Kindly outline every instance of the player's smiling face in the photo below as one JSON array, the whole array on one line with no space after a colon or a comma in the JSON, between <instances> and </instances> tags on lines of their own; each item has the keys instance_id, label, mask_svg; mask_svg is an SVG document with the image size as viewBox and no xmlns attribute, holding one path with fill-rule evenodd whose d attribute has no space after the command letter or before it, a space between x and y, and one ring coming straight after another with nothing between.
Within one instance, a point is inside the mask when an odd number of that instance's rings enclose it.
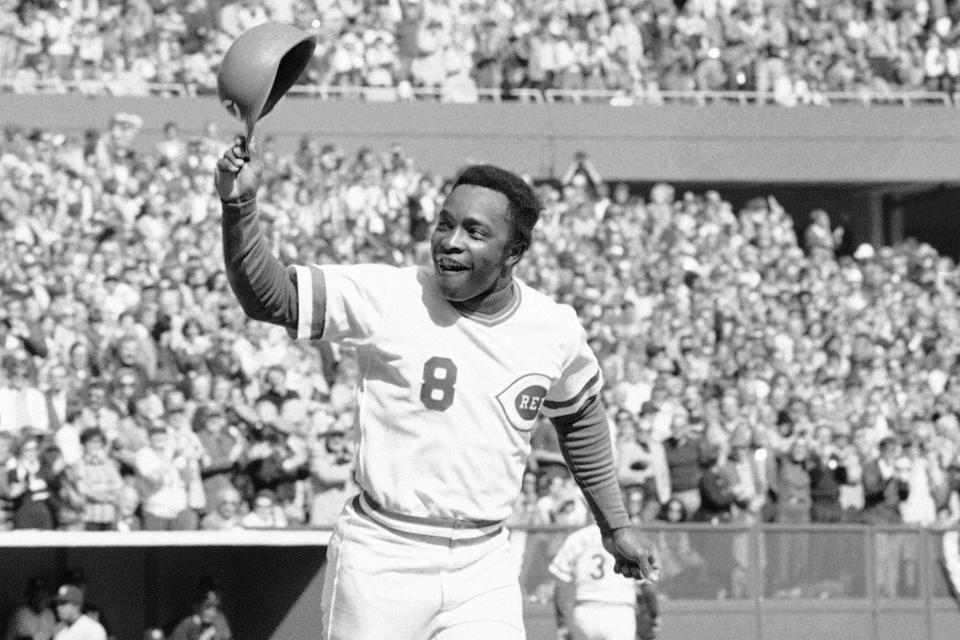
<instances>
[{"instance_id":1,"label":"player's smiling face","mask_svg":"<svg viewBox=\"0 0 960 640\"><path fill-rule=\"evenodd\" d=\"M481 186L462 184L455 188L447 198L441 211L431 240L432 256L438 283L444 298L470 309L493 314L510 301L511 272L519 257L510 253L511 229L509 202L504 194Z\"/></svg>"}]
</instances>

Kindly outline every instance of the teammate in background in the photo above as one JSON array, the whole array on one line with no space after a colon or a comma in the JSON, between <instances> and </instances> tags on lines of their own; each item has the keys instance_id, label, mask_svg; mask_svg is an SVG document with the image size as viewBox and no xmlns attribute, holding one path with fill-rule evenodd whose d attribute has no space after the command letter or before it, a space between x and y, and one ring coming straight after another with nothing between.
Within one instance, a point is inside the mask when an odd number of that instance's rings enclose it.
<instances>
[{"instance_id":1,"label":"teammate in background","mask_svg":"<svg viewBox=\"0 0 960 640\"><path fill-rule=\"evenodd\" d=\"M80 588L72 584L64 584L58 589L55 598L57 616L60 622L53 640L107 640L107 634L103 626L93 618L83 613L84 595Z\"/></svg>"},{"instance_id":2,"label":"teammate in background","mask_svg":"<svg viewBox=\"0 0 960 640\"><path fill-rule=\"evenodd\" d=\"M323 638L359 640L423 638L519 640L525 637L520 589L503 522L511 513L530 450L530 432L541 413L555 424L566 461L590 505L617 572L636 578L647 576L658 564L654 553L627 517L616 478L606 414L600 398L601 372L574 311L531 289L512 276L527 247L541 207L532 189L518 176L493 166L473 166L460 174L439 213L431 241L432 266L320 265L284 267L271 253L258 219L256 199L262 168L240 138L218 161L215 179L223 210L224 257L230 285L248 317L284 326L295 339L327 341L356 349L361 375L358 385L358 495L342 510L329 544L322 606Z\"/></svg>"},{"instance_id":3,"label":"teammate in background","mask_svg":"<svg viewBox=\"0 0 960 640\"><path fill-rule=\"evenodd\" d=\"M56 617L51 605L52 593L47 579L42 576L33 576L28 580L25 592L25 601L21 606L17 607L7 620L4 640L51 640L56 630Z\"/></svg>"},{"instance_id":4,"label":"teammate in background","mask_svg":"<svg viewBox=\"0 0 960 640\"><path fill-rule=\"evenodd\" d=\"M192 605L192 613L181 620L170 633L168 640L232 640L233 634L228 621L222 610L222 592L216 580L210 579L200 580Z\"/></svg>"},{"instance_id":5,"label":"teammate in background","mask_svg":"<svg viewBox=\"0 0 960 640\"><path fill-rule=\"evenodd\" d=\"M570 640L653 640L658 629L658 614L656 594L649 580L637 581L614 572L615 560L603 546L599 529L591 524L576 530L567 537L550 564L549 570L555 579L555 598L559 639Z\"/></svg>"}]
</instances>

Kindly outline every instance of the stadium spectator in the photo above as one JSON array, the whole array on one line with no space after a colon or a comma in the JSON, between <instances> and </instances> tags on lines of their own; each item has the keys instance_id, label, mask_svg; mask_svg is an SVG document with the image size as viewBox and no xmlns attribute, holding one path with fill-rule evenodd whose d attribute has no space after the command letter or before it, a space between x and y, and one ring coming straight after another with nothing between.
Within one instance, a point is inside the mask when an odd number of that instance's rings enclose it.
<instances>
[{"instance_id":1,"label":"stadium spectator","mask_svg":"<svg viewBox=\"0 0 960 640\"><path fill-rule=\"evenodd\" d=\"M49 442L41 450L41 467L46 470L45 474L50 491L50 498L49 502L54 521L53 528L63 530L84 530L83 522L85 499L79 489L76 469L66 463L60 450L55 443Z\"/></svg>"},{"instance_id":2,"label":"stadium spectator","mask_svg":"<svg viewBox=\"0 0 960 640\"><path fill-rule=\"evenodd\" d=\"M902 502L909 498L909 463L899 458L900 445L894 436L886 436L879 443L877 456L864 464L863 479L865 502L863 517L865 522L878 526L899 524L903 521L899 510ZM894 532L878 532L876 536L876 576L878 592L882 597L895 597L898 592L904 541L902 535Z\"/></svg>"},{"instance_id":3,"label":"stadium spectator","mask_svg":"<svg viewBox=\"0 0 960 640\"><path fill-rule=\"evenodd\" d=\"M116 461L108 457L105 436L99 428L91 427L84 430L79 437L83 448L83 456L76 466L77 488L84 501L82 520L84 528L89 531L114 530L118 521L117 504L123 484Z\"/></svg>"},{"instance_id":4,"label":"stadium spectator","mask_svg":"<svg viewBox=\"0 0 960 640\"><path fill-rule=\"evenodd\" d=\"M45 468L41 455L42 436L36 433L27 431L24 435L18 445L15 456L9 460L5 468L7 479L7 495L13 502L12 524L14 529L54 529L56 524L50 482L49 469Z\"/></svg>"},{"instance_id":5,"label":"stadium spectator","mask_svg":"<svg viewBox=\"0 0 960 640\"><path fill-rule=\"evenodd\" d=\"M925 527L932 527L937 522L937 504L946 493L947 478L939 462L927 455L926 445L919 439L925 425L914 425L913 434L902 444L903 456L896 463L906 465L907 498L899 504L900 515L904 524ZM904 589L909 593L915 593L918 586L920 554L920 542L918 536L906 536L903 542L903 579Z\"/></svg>"},{"instance_id":6,"label":"stadium spectator","mask_svg":"<svg viewBox=\"0 0 960 640\"><path fill-rule=\"evenodd\" d=\"M188 498L187 507L193 513L198 514L206 509L205 489L201 473L202 460L206 454L206 450L200 438L193 428L186 406L180 407L169 407L164 417L178 466L183 477Z\"/></svg>"},{"instance_id":7,"label":"stadium spectator","mask_svg":"<svg viewBox=\"0 0 960 640\"><path fill-rule=\"evenodd\" d=\"M217 491L209 503L212 507L200 520L200 530L232 530L243 529L242 518L244 514L242 510L243 502L240 492L231 486L226 486Z\"/></svg>"},{"instance_id":8,"label":"stadium spectator","mask_svg":"<svg viewBox=\"0 0 960 640\"><path fill-rule=\"evenodd\" d=\"M618 450L618 479L626 492L635 487L641 488L644 499L641 520L645 522L651 522L671 497L670 474L667 457L662 443L654 440L652 418L650 414L642 414L636 422L634 437L621 441ZM633 417L626 413L627 417Z\"/></svg>"},{"instance_id":9,"label":"stadium spectator","mask_svg":"<svg viewBox=\"0 0 960 640\"><path fill-rule=\"evenodd\" d=\"M774 457L774 469L770 482L770 492L772 496L776 514L775 518L778 523L805 525L810 522L812 504L809 448L804 440L798 439L791 444L786 452ZM780 593L792 596L802 596L804 581L809 575L810 534L805 531L779 533L776 537L776 587Z\"/></svg>"},{"instance_id":10,"label":"stadium spectator","mask_svg":"<svg viewBox=\"0 0 960 640\"><path fill-rule=\"evenodd\" d=\"M832 256L840 246L844 233L843 227L832 228L828 213L821 209L817 209L810 213L810 223L804 232L805 247L814 259L825 254Z\"/></svg>"},{"instance_id":11,"label":"stadium spectator","mask_svg":"<svg viewBox=\"0 0 960 640\"><path fill-rule=\"evenodd\" d=\"M211 510L216 508L217 501L216 497L225 490L234 488L233 478L237 470L239 461L245 452L246 440L235 425L228 425L226 412L217 404L211 404L198 410L193 422L200 427L196 434L203 450L200 460L200 470L206 506Z\"/></svg>"},{"instance_id":12,"label":"stadium spectator","mask_svg":"<svg viewBox=\"0 0 960 640\"><path fill-rule=\"evenodd\" d=\"M279 529L286 528L288 524L286 515L282 506L278 503L276 494L269 489L259 489L252 498L250 511L241 518L241 525L247 529Z\"/></svg>"},{"instance_id":13,"label":"stadium spectator","mask_svg":"<svg viewBox=\"0 0 960 640\"><path fill-rule=\"evenodd\" d=\"M671 496L680 499L690 514L696 513L700 508L702 497L700 483L703 472L701 463L707 446L697 428L685 411L674 411L670 425L671 436L663 442L669 473Z\"/></svg>"},{"instance_id":14,"label":"stadium spectator","mask_svg":"<svg viewBox=\"0 0 960 640\"><path fill-rule=\"evenodd\" d=\"M768 480L765 462L756 458L751 435L747 429L738 429L730 435L728 459L724 465L723 471L729 478L735 501L731 508L731 523L740 526L751 527L761 521L762 512L768 493ZM754 560L751 554L750 534L734 533L732 543L732 557L734 565L730 581L731 588L730 595L734 598L748 597L751 593L750 586L750 567ZM761 564L761 569L765 568L765 537L760 537L760 544L764 545L756 556Z\"/></svg>"},{"instance_id":15,"label":"stadium spectator","mask_svg":"<svg viewBox=\"0 0 960 640\"><path fill-rule=\"evenodd\" d=\"M270 492L270 499L279 503L281 510L291 510L298 505L302 505L305 498L301 491L299 481L307 478L309 474L308 462L305 450L296 450L290 446L291 436L277 427L278 416L271 422L265 423L254 435L253 440L246 453L246 463L243 469L243 478L236 480L246 492L251 503L260 491L266 490ZM266 406L273 407L273 402L265 401Z\"/></svg>"},{"instance_id":16,"label":"stadium spectator","mask_svg":"<svg viewBox=\"0 0 960 640\"><path fill-rule=\"evenodd\" d=\"M6 354L2 360L7 385L0 386L0 429L16 434L25 428L35 429L42 433L49 432L50 423L46 398L36 383L34 368L26 355L19 355L15 352Z\"/></svg>"},{"instance_id":17,"label":"stadium spectator","mask_svg":"<svg viewBox=\"0 0 960 640\"><path fill-rule=\"evenodd\" d=\"M231 42L246 29L270 19L295 24L316 34L322 42L303 80L341 87L370 90L368 99L396 99L411 95L411 87L444 88L449 60L469 54L466 66L456 61L454 77L465 86L499 90L509 98L518 89L605 89L610 92L599 99L615 104L662 101L661 89L755 92L757 99L787 106L826 103L824 91L838 91L864 98L888 96L898 90L930 90L952 95L960 69L950 17L925 11L899 12L898 6L821 11L796 2L783 7L725 2L688 3L679 8L598 2L592 13L553 11L554 3L532 6L517 2L460 4L457 11L437 5L351 3L349 10L321 11L280 0L261 5L245 0L211 6L204 0L154 7L144 1L104 7L98 16L82 10L41 8L29 3L9 15L0 42L0 73L13 80L16 91L35 91L38 80L48 83L49 90L147 94L147 81L184 83L193 92L213 90L217 62ZM480 99L474 88L457 98Z\"/></svg>"},{"instance_id":18,"label":"stadium spectator","mask_svg":"<svg viewBox=\"0 0 960 640\"><path fill-rule=\"evenodd\" d=\"M312 499L310 506L310 525L316 527L328 527L332 526L346 501L359 491L354 480L355 454L353 443L349 441L345 432L338 430L329 430L321 434L312 444L312 454L310 458L310 475Z\"/></svg>"},{"instance_id":19,"label":"stadium spectator","mask_svg":"<svg viewBox=\"0 0 960 640\"><path fill-rule=\"evenodd\" d=\"M848 472L839 450L834 441L834 433L828 425L821 424L816 429L812 440L808 472L810 477L811 511L811 521L822 523L837 523L842 522L841 487L848 483Z\"/></svg>"},{"instance_id":20,"label":"stadium spectator","mask_svg":"<svg viewBox=\"0 0 960 640\"><path fill-rule=\"evenodd\" d=\"M136 531L142 529L142 520L140 516L142 503L140 495L139 480L137 473L132 467L121 463L120 472L123 483L118 496L117 505L118 514L117 531Z\"/></svg>"},{"instance_id":21,"label":"stadium spectator","mask_svg":"<svg viewBox=\"0 0 960 640\"><path fill-rule=\"evenodd\" d=\"M148 433L148 445L136 451L134 463L139 482L140 498L142 502L142 526L144 530L152 531L175 530L189 530L197 528L197 514L189 505L188 482L184 475L187 468L187 459L177 451L168 427L161 425L150 426Z\"/></svg>"}]
</instances>

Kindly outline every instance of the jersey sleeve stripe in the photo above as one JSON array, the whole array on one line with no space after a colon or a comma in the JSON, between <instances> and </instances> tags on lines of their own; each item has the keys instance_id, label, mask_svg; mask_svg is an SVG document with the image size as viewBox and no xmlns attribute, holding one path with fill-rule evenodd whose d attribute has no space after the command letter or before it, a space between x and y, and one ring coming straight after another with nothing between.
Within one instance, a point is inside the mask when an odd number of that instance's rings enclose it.
<instances>
[{"instance_id":1,"label":"jersey sleeve stripe","mask_svg":"<svg viewBox=\"0 0 960 640\"><path fill-rule=\"evenodd\" d=\"M544 408L553 411L569 408L580 403L584 398L600 381L600 373L599 369L587 382L575 396L567 400L561 401L556 401L546 400L542 403Z\"/></svg>"},{"instance_id":2,"label":"jersey sleeve stripe","mask_svg":"<svg viewBox=\"0 0 960 640\"><path fill-rule=\"evenodd\" d=\"M548 568L549 572L556 578L561 581L567 583L571 582L573 579L572 573L561 568L555 564L551 564Z\"/></svg>"},{"instance_id":3,"label":"jersey sleeve stripe","mask_svg":"<svg viewBox=\"0 0 960 640\"><path fill-rule=\"evenodd\" d=\"M300 340L313 339L318 339L322 336L324 325L325 301L324 290L324 279L322 271L314 266L302 266L298 265L294 267L297 277L298 303L298 317L296 338Z\"/></svg>"}]
</instances>

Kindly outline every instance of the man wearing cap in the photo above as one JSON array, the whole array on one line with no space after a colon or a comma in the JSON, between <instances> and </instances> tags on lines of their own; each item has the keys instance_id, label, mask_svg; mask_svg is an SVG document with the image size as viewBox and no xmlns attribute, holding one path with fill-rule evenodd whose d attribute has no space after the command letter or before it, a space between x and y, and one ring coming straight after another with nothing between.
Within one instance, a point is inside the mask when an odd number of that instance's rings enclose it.
<instances>
[{"instance_id":1,"label":"man wearing cap","mask_svg":"<svg viewBox=\"0 0 960 640\"><path fill-rule=\"evenodd\" d=\"M105 629L100 623L83 614L83 593L76 585L65 584L58 589L55 598L56 612L60 622L53 640L106 640L107 636Z\"/></svg>"}]
</instances>

